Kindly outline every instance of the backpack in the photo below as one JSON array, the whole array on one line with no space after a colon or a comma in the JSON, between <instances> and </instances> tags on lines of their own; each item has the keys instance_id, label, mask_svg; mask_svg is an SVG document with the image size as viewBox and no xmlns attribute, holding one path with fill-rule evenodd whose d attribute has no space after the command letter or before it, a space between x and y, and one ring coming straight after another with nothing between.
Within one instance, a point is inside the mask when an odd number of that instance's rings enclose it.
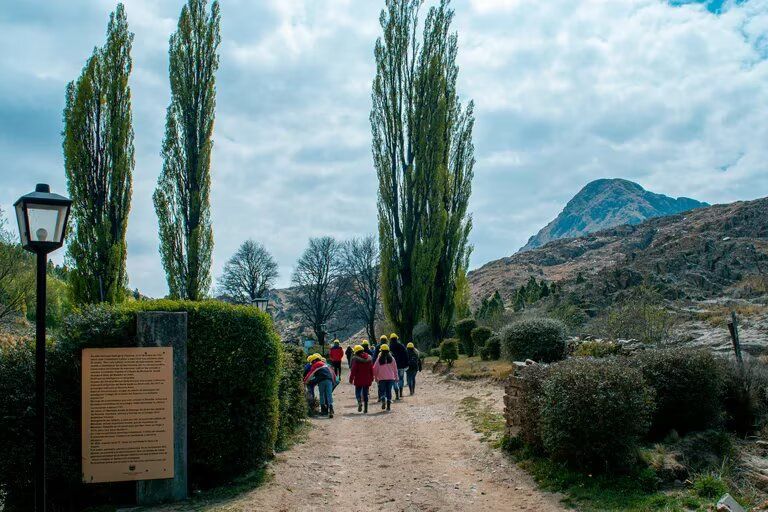
<instances>
[{"instance_id":1,"label":"backpack","mask_svg":"<svg viewBox=\"0 0 768 512\"><path fill-rule=\"evenodd\" d=\"M418 370L420 361L418 353L414 350L409 352L408 357L408 370L413 372Z\"/></svg>"}]
</instances>

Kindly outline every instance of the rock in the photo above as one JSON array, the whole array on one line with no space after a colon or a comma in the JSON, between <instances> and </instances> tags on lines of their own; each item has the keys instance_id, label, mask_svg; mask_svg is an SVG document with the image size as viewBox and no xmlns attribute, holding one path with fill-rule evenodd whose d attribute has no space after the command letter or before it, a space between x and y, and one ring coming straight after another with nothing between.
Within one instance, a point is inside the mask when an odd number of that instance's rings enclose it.
<instances>
[{"instance_id":1,"label":"rock","mask_svg":"<svg viewBox=\"0 0 768 512\"><path fill-rule=\"evenodd\" d=\"M746 512L746 510L740 505L730 495L726 493L718 502L716 508L717 512Z\"/></svg>"}]
</instances>

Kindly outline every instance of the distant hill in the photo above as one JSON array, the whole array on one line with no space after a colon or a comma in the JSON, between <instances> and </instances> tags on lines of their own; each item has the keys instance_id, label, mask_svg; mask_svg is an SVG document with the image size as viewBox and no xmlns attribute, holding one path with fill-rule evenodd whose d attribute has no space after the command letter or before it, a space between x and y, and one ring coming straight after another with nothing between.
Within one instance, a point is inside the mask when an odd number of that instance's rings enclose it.
<instances>
[{"instance_id":1,"label":"distant hill","mask_svg":"<svg viewBox=\"0 0 768 512\"><path fill-rule=\"evenodd\" d=\"M530 238L525 246L520 249L521 252L541 247L551 241L566 238L573 238L620 225L635 225L649 219L678 213L709 205L686 197L674 198L648 191L636 183L622 179L599 179L589 183L569 201L561 213L535 235Z\"/></svg>"},{"instance_id":2,"label":"distant hill","mask_svg":"<svg viewBox=\"0 0 768 512\"><path fill-rule=\"evenodd\" d=\"M663 288L667 297L700 300L735 292L733 288L751 277L768 275L768 197L759 200L698 208L684 213L652 219L639 224L619 226L578 237L556 240L544 246L490 262L468 274L474 307L498 290L505 301L509 301L512 293L532 276L552 282L570 284L569 289L588 303L610 301L612 294L643 282L648 282Z\"/></svg>"}]
</instances>

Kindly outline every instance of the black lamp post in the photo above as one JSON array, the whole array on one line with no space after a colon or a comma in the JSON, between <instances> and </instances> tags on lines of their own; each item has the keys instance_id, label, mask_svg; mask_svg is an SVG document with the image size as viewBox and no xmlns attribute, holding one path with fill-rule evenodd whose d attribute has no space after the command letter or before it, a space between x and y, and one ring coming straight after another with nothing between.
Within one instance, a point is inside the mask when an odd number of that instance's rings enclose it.
<instances>
[{"instance_id":1,"label":"black lamp post","mask_svg":"<svg viewBox=\"0 0 768 512\"><path fill-rule=\"evenodd\" d=\"M35 458L34 463L35 511L42 512L46 511L45 470L45 385L46 337L46 277L47 255L63 245L72 200L51 192L48 184L38 184L34 192L21 197L14 203L23 248L37 254L36 273L36 399Z\"/></svg>"}]
</instances>

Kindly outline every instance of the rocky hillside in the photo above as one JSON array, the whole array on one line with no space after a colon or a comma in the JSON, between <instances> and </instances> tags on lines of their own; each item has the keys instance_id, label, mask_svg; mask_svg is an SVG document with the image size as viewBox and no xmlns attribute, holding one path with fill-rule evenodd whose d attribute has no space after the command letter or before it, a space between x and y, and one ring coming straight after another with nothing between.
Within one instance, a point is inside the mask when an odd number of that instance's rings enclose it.
<instances>
[{"instance_id":1,"label":"rocky hillside","mask_svg":"<svg viewBox=\"0 0 768 512\"><path fill-rule=\"evenodd\" d=\"M636 183L622 179L600 179L587 184L580 192L569 201L563 211L552 221L535 235L531 237L521 251L526 251L540 247L553 240L578 237L590 233L625 224L634 225L649 219L679 213L708 205L692 199L682 197L677 199L647 191Z\"/></svg>"},{"instance_id":2,"label":"rocky hillside","mask_svg":"<svg viewBox=\"0 0 768 512\"><path fill-rule=\"evenodd\" d=\"M570 291L581 296L583 302L592 303L610 302L613 293L643 282L658 285L669 298L703 300L727 294L739 294L738 289L757 279L765 280L768 273L768 198L700 208L685 213L652 219L636 225L625 225L596 232L577 238L555 240L544 247L523 252L491 262L469 273L474 306L498 290L507 301L512 292L531 277L569 284Z\"/></svg>"}]
</instances>

